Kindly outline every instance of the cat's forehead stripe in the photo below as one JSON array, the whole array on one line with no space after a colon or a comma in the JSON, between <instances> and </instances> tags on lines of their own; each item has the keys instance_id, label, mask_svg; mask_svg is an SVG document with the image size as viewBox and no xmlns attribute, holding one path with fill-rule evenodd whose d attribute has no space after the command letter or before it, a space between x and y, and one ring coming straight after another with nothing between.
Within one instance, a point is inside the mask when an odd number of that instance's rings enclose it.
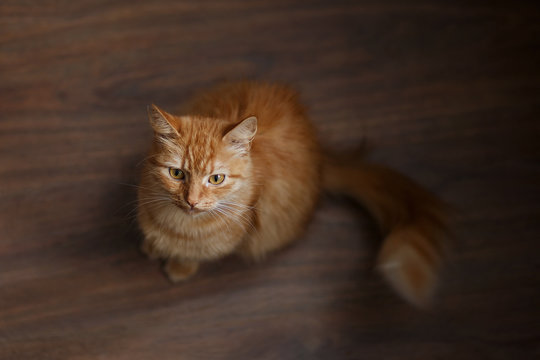
<instances>
[{"instance_id":1,"label":"cat's forehead stripe","mask_svg":"<svg viewBox=\"0 0 540 360\"><path fill-rule=\"evenodd\" d=\"M186 145L183 159L184 163L183 166L197 172L210 172L213 166L215 150L215 146L212 142L210 137L206 136L202 136L196 137L194 136L189 139L190 140Z\"/></svg>"},{"instance_id":2,"label":"cat's forehead stripe","mask_svg":"<svg viewBox=\"0 0 540 360\"><path fill-rule=\"evenodd\" d=\"M189 126L186 126L181 133L181 136L174 141L169 141L165 144L171 157L170 161L174 163L174 166L184 170L196 173L212 173L223 168L223 164L215 158L219 147L219 141L221 138L222 126L215 122L208 122L203 119L189 119Z\"/></svg>"}]
</instances>

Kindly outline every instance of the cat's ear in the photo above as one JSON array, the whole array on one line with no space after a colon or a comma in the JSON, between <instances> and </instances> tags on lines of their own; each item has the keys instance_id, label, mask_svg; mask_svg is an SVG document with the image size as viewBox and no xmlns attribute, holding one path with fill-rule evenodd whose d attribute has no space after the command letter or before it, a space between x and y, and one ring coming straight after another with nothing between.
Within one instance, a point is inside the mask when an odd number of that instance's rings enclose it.
<instances>
[{"instance_id":1,"label":"cat's ear","mask_svg":"<svg viewBox=\"0 0 540 360\"><path fill-rule=\"evenodd\" d=\"M164 135L178 135L178 120L172 115L158 108L156 105L152 104L153 105L148 106L148 114L151 125L154 130L157 134Z\"/></svg>"},{"instance_id":2,"label":"cat's ear","mask_svg":"<svg viewBox=\"0 0 540 360\"><path fill-rule=\"evenodd\" d=\"M251 146L251 142L256 134L257 128L257 118L254 116L252 116L247 118L241 122L225 134L223 138L224 142L236 151L243 155L247 154Z\"/></svg>"}]
</instances>

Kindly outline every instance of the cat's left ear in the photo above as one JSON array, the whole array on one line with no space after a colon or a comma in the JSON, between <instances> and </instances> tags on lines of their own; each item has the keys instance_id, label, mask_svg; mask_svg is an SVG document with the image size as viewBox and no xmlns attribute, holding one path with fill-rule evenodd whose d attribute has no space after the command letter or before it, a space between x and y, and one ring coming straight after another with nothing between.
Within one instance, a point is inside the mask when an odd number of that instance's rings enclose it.
<instances>
[{"instance_id":1,"label":"cat's left ear","mask_svg":"<svg viewBox=\"0 0 540 360\"><path fill-rule=\"evenodd\" d=\"M223 141L240 154L244 155L248 153L251 146L251 143L257 131L257 119L254 115L245 119L224 135Z\"/></svg>"},{"instance_id":2,"label":"cat's left ear","mask_svg":"<svg viewBox=\"0 0 540 360\"><path fill-rule=\"evenodd\" d=\"M148 106L148 114L150 122L156 134L163 135L178 135L178 119L157 107L158 106L151 104L153 105Z\"/></svg>"}]
</instances>

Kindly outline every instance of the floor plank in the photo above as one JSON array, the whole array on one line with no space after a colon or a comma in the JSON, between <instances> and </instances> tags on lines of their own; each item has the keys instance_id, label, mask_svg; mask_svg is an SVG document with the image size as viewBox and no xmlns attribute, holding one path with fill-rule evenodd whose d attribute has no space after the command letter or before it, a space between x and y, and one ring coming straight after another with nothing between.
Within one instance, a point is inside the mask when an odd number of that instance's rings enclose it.
<instances>
[{"instance_id":1,"label":"floor plank","mask_svg":"<svg viewBox=\"0 0 540 360\"><path fill-rule=\"evenodd\" d=\"M540 179L540 68L540 7L534 2L331 1L296 2L287 0L183 1L3 1L0 5L0 359L288 359L480 359L534 358L540 356L540 293L539 289ZM402 170L458 208L454 249L432 310L421 313L398 299L372 269L379 242L376 228L365 213L340 200L324 197L304 237L294 246L255 266L231 257L207 266L189 283L172 287L161 274L159 264L148 261L136 250L140 236L133 215L136 182L151 133L145 115L146 104L153 103L174 111L194 92L224 79L248 79L287 82L299 89L326 148L351 148L366 139L372 147L371 158Z\"/></svg>"}]
</instances>

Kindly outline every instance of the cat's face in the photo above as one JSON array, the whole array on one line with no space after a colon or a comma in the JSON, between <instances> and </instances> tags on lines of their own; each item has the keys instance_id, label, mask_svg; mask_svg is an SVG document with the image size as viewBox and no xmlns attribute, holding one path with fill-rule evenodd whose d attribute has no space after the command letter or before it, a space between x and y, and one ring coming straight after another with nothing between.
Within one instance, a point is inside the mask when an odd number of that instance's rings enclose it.
<instances>
[{"instance_id":1,"label":"cat's face","mask_svg":"<svg viewBox=\"0 0 540 360\"><path fill-rule=\"evenodd\" d=\"M236 157L228 149L217 142L213 144L196 144L186 145L183 139L177 139L178 146L170 147L158 155L155 162L160 186L168 192L174 204L180 208L194 214L200 212L214 209L234 201L235 195L246 185L246 180L249 175L250 163L248 157Z\"/></svg>"},{"instance_id":2,"label":"cat's face","mask_svg":"<svg viewBox=\"0 0 540 360\"><path fill-rule=\"evenodd\" d=\"M246 119L235 127L226 127L220 122L210 119L187 117L174 117L154 107L150 111L150 118L155 131L156 143L156 153L154 157L152 172L159 186L167 195L172 203L187 213L194 215L206 211L235 208L238 197L249 184L251 165L249 154L250 143L256 131L256 121L254 117Z\"/></svg>"}]
</instances>

